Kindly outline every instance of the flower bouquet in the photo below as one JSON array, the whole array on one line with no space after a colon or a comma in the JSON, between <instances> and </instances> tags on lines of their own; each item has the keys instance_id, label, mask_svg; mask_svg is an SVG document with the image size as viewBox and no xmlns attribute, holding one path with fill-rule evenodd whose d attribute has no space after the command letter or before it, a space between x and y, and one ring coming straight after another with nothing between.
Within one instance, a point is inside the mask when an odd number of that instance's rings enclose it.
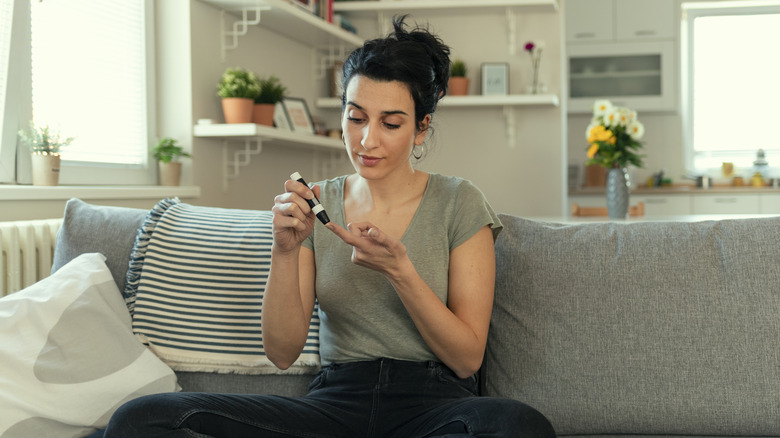
<instances>
[{"instance_id":1,"label":"flower bouquet","mask_svg":"<svg viewBox=\"0 0 780 438\"><path fill-rule=\"evenodd\" d=\"M642 148L640 140L644 133L644 126L637 118L636 112L626 108L614 106L609 100L597 100L593 107L593 119L587 128L586 135L588 143L587 155L588 159L587 164L597 164L607 168L624 168L631 164L637 167L643 167L643 155L638 154L638 150Z\"/></svg>"},{"instance_id":2,"label":"flower bouquet","mask_svg":"<svg viewBox=\"0 0 780 438\"><path fill-rule=\"evenodd\" d=\"M533 41L529 41L525 44L524 48L529 54L531 60L532 70L532 82L529 88L530 94L537 94L545 91L540 87L539 78L539 71L542 53L544 48L544 42L540 41L534 43Z\"/></svg>"}]
</instances>

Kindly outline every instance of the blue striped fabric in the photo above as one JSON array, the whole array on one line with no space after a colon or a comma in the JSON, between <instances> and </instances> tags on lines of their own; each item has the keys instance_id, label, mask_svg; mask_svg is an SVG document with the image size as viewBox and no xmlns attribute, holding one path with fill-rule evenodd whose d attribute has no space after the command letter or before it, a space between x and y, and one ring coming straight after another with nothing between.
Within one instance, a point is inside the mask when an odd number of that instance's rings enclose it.
<instances>
[{"instance_id":1,"label":"blue striped fabric","mask_svg":"<svg viewBox=\"0 0 780 438\"><path fill-rule=\"evenodd\" d=\"M261 374L281 372L267 360L262 344L261 315L262 300L269 271L272 240L272 212L201 207L183 203L176 199L167 199L160 202L151 210L138 234L130 265L125 297L133 316L133 332L174 370ZM315 308L309 332L309 339L300 358L288 373L314 372L319 365L319 317Z\"/></svg>"}]
</instances>

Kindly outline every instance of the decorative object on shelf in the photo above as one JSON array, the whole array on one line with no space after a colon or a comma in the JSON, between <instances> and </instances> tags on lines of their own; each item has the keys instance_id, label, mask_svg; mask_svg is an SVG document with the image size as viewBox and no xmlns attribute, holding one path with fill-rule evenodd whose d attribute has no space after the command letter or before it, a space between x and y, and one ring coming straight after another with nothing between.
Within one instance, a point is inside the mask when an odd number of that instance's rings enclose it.
<instances>
[{"instance_id":1,"label":"decorative object on shelf","mask_svg":"<svg viewBox=\"0 0 780 438\"><path fill-rule=\"evenodd\" d=\"M286 97L282 102L283 107L292 131L298 133L315 134L314 124L312 118L305 100L301 98Z\"/></svg>"},{"instance_id":2,"label":"decorative object on shelf","mask_svg":"<svg viewBox=\"0 0 780 438\"><path fill-rule=\"evenodd\" d=\"M343 69L343 61L336 61L331 68L330 81L330 85L331 97L341 98L343 93L342 87Z\"/></svg>"},{"instance_id":3,"label":"decorative object on shelf","mask_svg":"<svg viewBox=\"0 0 780 438\"><path fill-rule=\"evenodd\" d=\"M529 53L531 59L532 73L531 84L528 85L527 90L528 94L538 94L546 92L546 85L540 83L539 76L540 63L545 42L539 41L535 43L532 41L528 41L523 48Z\"/></svg>"},{"instance_id":4,"label":"decorative object on shelf","mask_svg":"<svg viewBox=\"0 0 780 438\"><path fill-rule=\"evenodd\" d=\"M59 180L61 159L60 152L62 148L72 143L75 137L62 138L58 132L52 130L49 126L37 127L32 121L28 130L20 130L18 133L20 140L29 147L32 153L31 160L33 185L44 186L55 186L59 184Z\"/></svg>"},{"instance_id":5,"label":"decorative object on shelf","mask_svg":"<svg viewBox=\"0 0 780 438\"><path fill-rule=\"evenodd\" d=\"M223 74L217 87L219 96L222 97L222 105L226 123L252 123L252 113L255 97L260 93L260 85L258 79L253 73L241 68L228 68Z\"/></svg>"},{"instance_id":6,"label":"decorative object on shelf","mask_svg":"<svg viewBox=\"0 0 780 438\"><path fill-rule=\"evenodd\" d=\"M639 141L644 133L644 127L637 117L636 112L622 107L616 107L608 100L596 100L593 106L593 117L586 131L586 137L589 145L587 150L588 164L597 164L610 170L607 176L607 205L610 218L625 218L628 210L630 180L629 182L627 167L631 165L641 168L643 156L636 152L643 146Z\"/></svg>"},{"instance_id":7,"label":"decorative object on shelf","mask_svg":"<svg viewBox=\"0 0 780 438\"><path fill-rule=\"evenodd\" d=\"M274 116L276 104L283 100L287 90L278 77L272 75L267 78L259 79L260 91L254 99L253 118L253 123L269 126L274 126Z\"/></svg>"},{"instance_id":8,"label":"decorative object on shelf","mask_svg":"<svg viewBox=\"0 0 780 438\"><path fill-rule=\"evenodd\" d=\"M509 71L509 67L507 63L482 63L482 95L508 95L509 88L508 83Z\"/></svg>"},{"instance_id":9,"label":"decorative object on shelf","mask_svg":"<svg viewBox=\"0 0 780 438\"><path fill-rule=\"evenodd\" d=\"M152 148L153 157L158 161L158 168L160 181L160 185L165 186L177 186L180 184L182 163L177 160L181 157L192 157L189 153L185 152L181 146L177 145L177 140L167 137L159 141L156 146Z\"/></svg>"},{"instance_id":10,"label":"decorative object on shelf","mask_svg":"<svg viewBox=\"0 0 780 438\"><path fill-rule=\"evenodd\" d=\"M462 96L468 94L469 83L469 79L467 76L467 69L465 63L462 59L457 58L452 61L452 64L450 70L450 76L448 84L448 91L451 96Z\"/></svg>"}]
</instances>

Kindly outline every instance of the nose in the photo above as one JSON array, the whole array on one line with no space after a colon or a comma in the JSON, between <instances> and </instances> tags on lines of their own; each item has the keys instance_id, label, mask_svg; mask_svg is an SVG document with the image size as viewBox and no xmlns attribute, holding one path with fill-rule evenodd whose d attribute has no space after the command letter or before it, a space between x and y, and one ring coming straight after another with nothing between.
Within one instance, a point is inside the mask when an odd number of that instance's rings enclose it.
<instances>
[{"instance_id":1,"label":"nose","mask_svg":"<svg viewBox=\"0 0 780 438\"><path fill-rule=\"evenodd\" d=\"M375 148L379 145L379 130L377 126L373 126L369 124L363 129L361 144L365 150L369 150Z\"/></svg>"}]
</instances>

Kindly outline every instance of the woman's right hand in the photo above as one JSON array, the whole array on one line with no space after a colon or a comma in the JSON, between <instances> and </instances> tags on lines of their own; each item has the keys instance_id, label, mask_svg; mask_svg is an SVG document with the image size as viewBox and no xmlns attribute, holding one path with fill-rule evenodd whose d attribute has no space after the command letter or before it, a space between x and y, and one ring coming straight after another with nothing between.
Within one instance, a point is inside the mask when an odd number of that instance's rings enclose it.
<instances>
[{"instance_id":1,"label":"woman's right hand","mask_svg":"<svg viewBox=\"0 0 780 438\"><path fill-rule=\"evenodd\" d=\"M320 187L315 185L311 190L299 181L290 179L285 182L285 193L278 195L274 198L273 217L273 235L275 248L284 253L289 253L298 250L303 241L312 233L316 218L306 200L319 195Z\"/></svg>"}]
</instances>

